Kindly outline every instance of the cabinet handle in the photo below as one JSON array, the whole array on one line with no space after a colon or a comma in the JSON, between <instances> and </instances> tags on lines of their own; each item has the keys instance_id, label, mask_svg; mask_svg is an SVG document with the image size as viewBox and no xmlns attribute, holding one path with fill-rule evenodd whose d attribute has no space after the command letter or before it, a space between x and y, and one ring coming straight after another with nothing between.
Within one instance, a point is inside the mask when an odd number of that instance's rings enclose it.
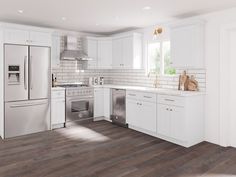
<instances>
[{"instance_id":1,"label":"cabinet handle","mask_svg":"<svg viewBox=\"0 0 236 177\"><path fill-rule=\"evenodd\" d=\"M144 98L153 98L149 96L148 96L144 96Z\"/></svg>"},{"instance_id":2,"label":"cabinet handle","mask_svg":"<svg viewBox=\"0 0 236 177\"><path fill-rule=\"evenodd\" d=\"M165 101L169 101L174 102L176 100L169 99L165 99Z\"/></svg>"},{"instance_id":3,"label":"cabinet handle","mask_svg":"<svg viewBox=\"0 0 236 177\"><path fill-rule=\"evenodd\" d=\"M130 96L136 96L136 94L127 94Z\"/></svg>"},{"instance_id":4,"label":"cabinet handle","mask_svg":"<svg viewBox=\"0 0 236 177\"><path fill-rule=\"evenodd\" d=\"M170 111L173 111L171 108Z\"/></svg>"},{"instance_id":5,"label":"cabinet handle","mask_svg":"<svg viewBox=\"0 0 236 177\"><path fill-rule=\"evenodd\" d=\"M167 111L170 111L168 110L170 109L166 108Z\"/></svg>"}]
</instances>

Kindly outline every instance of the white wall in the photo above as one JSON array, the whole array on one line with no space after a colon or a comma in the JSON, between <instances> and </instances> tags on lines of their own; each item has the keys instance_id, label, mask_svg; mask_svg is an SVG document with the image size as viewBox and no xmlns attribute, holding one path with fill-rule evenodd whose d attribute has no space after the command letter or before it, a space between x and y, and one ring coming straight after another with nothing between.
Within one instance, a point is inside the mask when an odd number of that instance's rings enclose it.
<instances>
[{"instance_id":1,"label":"white wall","mask_svg":"<svg viewBox=\"0 0 236 177\"><path fill-rule=\"evenodd\" d=\"M205 52L206 62L206 114L205 140L217 144L221 144L221 133L220 128L222 123L228 119L222 120L220 118L220 83L221 85L220 78L221 75L220 70L220 44L221 46L220 34L222 26L231 23L236 22L236 8L225 10L226 11L217 12L202 16L206 21L206 31L205 35L206 41L206 48Z\"/></svg>"},{"instance_id":2,"label":"white wall","mask_svg":"<svg viewBox=\"0 0 236 177\"><path fill-rule=\"evenodd\" d=\"M4 87L3 81L4 83L3 73L4 69L3 68L3 42L2 44L3 39L3 35L0 27L0 136L3 137L4 133L4 109L3 102L4 104L3 89L3 85Z\"/></svg>"}]
</instances>

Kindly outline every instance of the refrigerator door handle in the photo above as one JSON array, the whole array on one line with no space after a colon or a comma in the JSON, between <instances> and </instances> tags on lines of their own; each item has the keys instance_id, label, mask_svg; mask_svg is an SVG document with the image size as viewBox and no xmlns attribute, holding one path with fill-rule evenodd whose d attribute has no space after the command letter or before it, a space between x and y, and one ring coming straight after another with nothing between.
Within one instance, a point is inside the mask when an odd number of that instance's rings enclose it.
<instances>
[{"instance_id":1,"label":"refrigerator door handle","mask_svg":"<svg viewBox=\"0 0 236 177\"><path fill-rule=\"evenodd\" d=\"M32 78L33 77L32 74L33 74L32 69L32 65L33 59L32 61L32 56L30 56L30 67L29 71L30 79L30 89L32 90L33 89Z\"/></svg>"},{"instance_id":2,"label":"refrigerator door handle","mask_svg":"<svg viewBox=\"0 0 236 177\"><path fill-rule=\"evenodd\" d=\"M27 61L27 56L25 56L24 59L24 87L26 91L27 89L27 79L28 81L27 75L27 71L26 67Z\"/></svg>"}]
</instances>

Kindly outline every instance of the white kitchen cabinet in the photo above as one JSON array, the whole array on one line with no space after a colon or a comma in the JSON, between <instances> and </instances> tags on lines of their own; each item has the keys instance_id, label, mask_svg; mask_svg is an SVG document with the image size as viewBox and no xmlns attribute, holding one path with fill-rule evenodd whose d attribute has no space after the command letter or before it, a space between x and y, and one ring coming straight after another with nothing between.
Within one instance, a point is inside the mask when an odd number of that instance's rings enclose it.
<instances>
[{"instance_id":1,"label":"white kitchen cabinet","mask_svg":"<svg viewBox=\"0 0 236 177\"><path fill-rule=\"evenodd\" d=\"M185 111L183 107L172 106L171 108L170 106L170 117L171 121L170 123L171 137L173 137L175 139L183 141L186 141L186 118L184 114L184 110Z\"/></svg>"},{"instance_id":2,"label":"white kitchen cabinet","mask_svg":"<svg viewBox=\"0 0 236 177\"><path fill-rule=\"evenodd\" d=\"M111 110L111 93L110 88L104 88L104 115L105 119L110 120Z\"/></svg>"},{"instance_id":3,"label":"white kitchen cabinet","mask_svg":"<svg viewBox=\"0 0 236 177\"><path fill-rule=\"evenodd\" d=\"M28 45L29 41L29 32L27 30L13 29L5 29L4 32L4 42L10 44L19 44Z\"/></svg>"},{"instance_id":4,"label":"white kitchen cabinet","mask_svg":"<svg viewBox=\"0 0 236 177\"><path fill-rule=\"evenodd\" d=\"M55 90L53 87L52 91L51 100L51 119L52 129L64 127L65 121L65 90L63 89L59 89L55 88Z\"/></svg>"},{"instance_id":5,"label":"white kitchen cabinet","mask_svg":"<svg viewBox=\"0 0 236 177\"><path fill-rule=\"evenodd\" d=\"M14 44L32 45L43 46L51 46L52 43L51 34L50 32L31 31L30 30L22 29L5 29L4 32L4 41L5 43Z\"/></svg>"},{"instance_id":6,"label":"white kitchen cabinet","mask_svg":"<svg viewBox=\"0 0 236 177\"><path fill-rule=\"evenodd\" d=\"M170 109L168 105L166 105L158 104L157 109L157 127L158 133L163 135L166 136L171 136L171 132L170 128L171 122L171 115L169 109Z\"/></svg>"},{"instance_id":7,"label":"white kitchen cabinet","mask_svg":"<svg viewBox=\"0 0 236 177\"><path fill-rule=\"evenodd\" d=\"M131 128L138 129L144 132L152 135L156 133L156 94L152 94L151 97L149 93L139 92L127 91L126 96L127 94L126 105L126 116L127 122Z\"/></svg>"},{"instance_id":8,"label":"white kitchen cabinet","mask_svg":"<svg viewBox=\"0 0 236 177\"><path fill-rule=\"evenodd\" d=\"M112 52L113 50L112 64L113 68L133 69L142 69L143 65L142 56L142 35L137 33L132 34L127 36L114 37L113 39L113 43Z\"/></svg>"},{"instance_id":9,"label":"white kitchen cabinet","mask_svg":"<svg viewBox=\"0 0 236 177\"><path fill-rule=\"evenodd\" d=\"M85 50L88 55L92 60L90 61L88 61L88 69L110 69L112 66L112 42L111 38L103 38L87 37L84 42L85 47L84 45Z\"/></svg>"},{"instance_id":10,"label":"white kitchen cabinet","mask_svg":"<svg viewBox=\"0 0 236 177\"><path fill-rule=\"evenodd\" d=\"M59 67L60 65L60 50L61 36L57 35L53 35L52 37L52 41L51 54L51 66L52 68Z\"/></svg>"},{"instance_id":11,"label":"white kitchen cabinet","mask_svg":"<svg viewBox=\"0 0 236 177\"><path fill-rule=\"evenodd\" d=\"M94 91L94 118L101 117L105 116L104 115L104 92L103 88L95 88Z\"/></svg>"},{"instance_id":12,"label":"white kitchen cabinet","mask_svg":"<svg viewBox=\"0 0 236 177\"><path fill-rule=\"evenodd\" d=\"M191 23L186 23L176 24L171 26L171 58L173 67L178 68L205 68L204 55L204 24L201 20L197 22Z\"/></svg>"},{"instance_id":13,"label":"white kitchen cabinet","mask_svg":"<svg viewBox=\"0 0 236 177\"><path fill-rule=\"evenodd\" d=\"M30 31L29 33L30 41L30 45L45 46L51 46L52 44L52 37L51 33L46 32L34 31Z\"/></svg>"},{"instance_id":14,"label":"white kitchen cabinet","mask_svg":"<svg viewBox=\"0 0 236 177\"><path fill-rule=\"evenodd\" d=\"M92 60L88 61L88 69L95 69L97 68L98 58L98 43L97 39L91 38L86 38L84 44L85 42L85 47L84 47L87 54L91 59Z\"/></svg>"},{"instance_id":15,"label":"white kitchen cabinet","mask_svg":"<svg viewBox=\"0 0 236 177\"><path fill-rule=\"evenodd\" d=\"M184 108L173 106L158 104L157 109L157 127L158 133L181 141L185 141L185 118L183 112L184 114Z\"/></svg>"},{"instance_id":16,"label":"white kitchen cabinet","mask_svg":"<svg viewBox=\"0 0 236 177\"><path fill-rule=\"evenodd\" d=\"M162 95L158 95L157 98L157 137L161 138L174 143L187 147L200 143L204 140L204 96L201 95L197 96L192 96L184 97L178 96Z\"/></svg>"},{"instance_id":17,"label":"white kitchen cabinet","mask_svg":"<svg viewBox=\"0 0 236 177\"><path fill-rule=\"evenodd\" d=\"M99 119L95 119L97 118L101 118L106 120L110 120L111 108L111 93L110 88L95 88L94 91L94 116L95 120L101 120Z\"/></svg>"},{"instance_id":18,"label":"white kitchen cabinet","mask_svg":"<svg viewBox=\"0 0 236 177\"><path fill-rule=\"evenodd\" d=\"M98 42L98 68L106 69L110 69L112 66L112 40L110 39L99 39Z\"/></svg>"},{"instance_id":19,"label":"white kitchen cabinet","mask_svg":"<svg viewBox=\"0 0 236 177\"><path fill-rule=\"evenodd\" d=\"M124 63L123 65L123 39L121 38L117 38L119 39L113 39L112 44L112 49L113 53L111 54L113 54L112 59L112 67L115 68L119 68L123 67Z\"/></svg>"}]
</instances>

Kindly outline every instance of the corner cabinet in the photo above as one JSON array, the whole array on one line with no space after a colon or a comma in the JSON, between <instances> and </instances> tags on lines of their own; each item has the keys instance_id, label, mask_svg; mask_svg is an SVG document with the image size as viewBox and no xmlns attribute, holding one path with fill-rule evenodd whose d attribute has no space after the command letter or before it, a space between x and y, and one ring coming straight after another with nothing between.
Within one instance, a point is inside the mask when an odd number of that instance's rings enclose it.
<instances>
[{"instance_id":1,"label":"corner cabinet","mask_svg":"<svg viewBox=\"0 0 236 177\"><path fill-rule=\"evenodd\" d=\"M112 42L112 49L113 53L112 62L112 66L113 68L122 69L142 69L143 65L142 54L142 35L137 33L135 33L130 35L117 37L113 37Z\"/></svg>"},{"instance_id":2,"label":"corner cabinet","mask_svg":"<svg viewBox=\"0 0 236 177\"><path fill-rule=\"evenodd\" d=\"M46 46L50 46L52 45L51 32L40 31L40 29L36 31L36 30L17 29L10 29L6 28L5 30L4 28L4 43L14 44L29 45Z\"/></svg>"},{"instance_id":3,"label":"corner cabinet","mask_svg":"<svg viewBox=\"0 0 236 177\"><path fill-rule=\"evenodd\" d=\"M112 65L112 40L109 38L101 38L87 37L84 42L84 48L89 57L93 60L89 61L88 62L88 69L111 69Z\"/></svg>"},{"instance_id":4,"label":"corner cabinet","mask_svg":"<svg viewBox=\"0 0 236 177\"><path fill-rule=\"evenodd\" d=\"M171 25L171 55L172 63L173 67L178 68L205 68L204 51L205 40L204 39L205 27L205 23L202 21L198 21L194 22L185 22Z\"/></svg>"}]
</instances>

